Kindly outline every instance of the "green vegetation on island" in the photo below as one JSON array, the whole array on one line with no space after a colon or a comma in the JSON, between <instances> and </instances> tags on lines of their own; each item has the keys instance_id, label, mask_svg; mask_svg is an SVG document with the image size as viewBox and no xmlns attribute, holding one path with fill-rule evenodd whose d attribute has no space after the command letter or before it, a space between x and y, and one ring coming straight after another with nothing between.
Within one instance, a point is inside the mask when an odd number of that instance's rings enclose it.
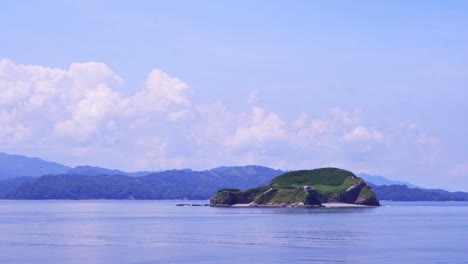
<instances>
[{"instance_id":1,"label":"green vegetation on island","mask_svg":"<svg viewBox=\"0 0 468 264\"><path fill-rule=\"evenodd\" d=\"M209 200L212 206L231 206L235 204L249 204L250 206L267 207L318 207L325 203L334 202L376 206L380 205L377 197L370 187L361 179L357 177L352 173L348 171L336 168L320 168L322 169L294 171L275 177L268 186L241 191L239 190L221 190Z\"/></svg>"}]
</instances>

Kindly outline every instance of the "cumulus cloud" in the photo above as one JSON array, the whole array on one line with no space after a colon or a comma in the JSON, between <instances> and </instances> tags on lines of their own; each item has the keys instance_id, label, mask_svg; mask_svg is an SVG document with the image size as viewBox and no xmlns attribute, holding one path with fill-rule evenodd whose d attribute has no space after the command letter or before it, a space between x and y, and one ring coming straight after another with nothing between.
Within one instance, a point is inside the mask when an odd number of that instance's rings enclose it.
<instances>
[{"instance_id":1,"label":"cumulus cloud","mask_svg":"<svg viewBox=\"0 0 468 264\"><path fill-rule=\"evenodd\" d=\"M60 135L77 140L79 142L85 142L88 140L102 129L104 125L109 124L108 118L112 115L120 103L121 97L104 84L100 84L93 89L85 92L79 98L71 107L69 105L69 115L65 120L56 122L54 129L54 132Z\"/></svg>"},{"instance_id":2,"label":"cumulus cloud","mask_svg":"<svg viewBox=\"0 0 468 264\"><path fill-rule=\"evenodd\" d=\"M306 115L302 114L293 122L293 126L297 129L296 135L298 140L303 144L310 144L318 146L327 146L335 149L340 147L343 138L352 141L351 136L349 131L354 129L357 127L362 127L361 114L361 110L357 109L352 111L346 111L340 108L335 107L330 109L325 113L320 116L318 116L307 118Z\"/></svg>"},{"instance_id":3,"label":"cumulus cloud","mask_svg":"<svg viewBox=\"0 0 468 264\"><path fill-rule=\"evenodd\" d=\"M94 63L72 64L68 70L53 69L40 66L18 65L4 59L0 63L0 86L2 90L2 95L0 101L0 111L2 116L10 116L11 118L5 126L13 127L22 127L32 132L28 135L30 140L40 140L54 133L66 135L83 139L89 136L98 129L107 114L112 108L113 101L119 96L109 87L115 87L121 84L122 80L111 71L108 67L101 63Z\"/></svg>"},{"instance_id":4,"label":"cumulus cloud","mask_svg":"<svg viewBox=\"0 0 468 264\"><path fill-rule=\"evenodd\" d=\"M262 107L254 106L250 115L246 116L246 120L241 120L241 125L237 127L236 131L232 137L226 138L228 146L236 148L251 146L260 145L273 140L279 140L286 136L286 133L283 127L285 122L275 113L267 113Z\"/></svg>"},{"instance_id":5,"label":"cumulus cloud","mask_svg":"<svg viewBox=\"0 0 468 264\"><path fill-rule=\"evenodd\" d=\"M68 69L56 69L40 66L16 64L5 59L0 62L0 82L2 93L0 100L0 142L12 149L41 149L46 153L53 153L49 148L56 147L55 153L68 153L69 159L109 166L118 165L128 169L161 169L175 167L207 167L225 164L258 163L276 167L285 166L290 168L299 164L306 164L313 160L317 164L329 157L339 155L344 151L340 143L341 138L348 140L360 139L380 141L381 134L373 130L367 130L361 123L360 110L347 111L335 107L321 115L309 116L305 113L292 120L286 120L277 113L256 105L258 94L254 92L249 96L250 111L232 114L221 102L194 105L191 101L189 86L179 79L171 76L159 69L151 71L141 90L131 95L121 93L123 80L104 64L93 62L71 64Z\"/></svg>"},{"instance_id":6,"label":"cumulus cloud","mask_svg":"<svg viewBox=\"0 0 468 264\"><path fill-rule=\"evenodd\" d=\"M141 134L137 129L148 128L148 124L156 123L161 116L169 120L175 121L180 120L190 114L184 107L190 105L190 101L187 95L188 88L186 84L178 79L171 77L162 71L157 69L153 70L149 75L142 90L130 96L126 96L120 92L123 80L104 64L95 62L81 63L72 63L68 69L55 69L41 66L16 64L4 58L0 63L0 143L13 149L20 145L28 145L32 148L43 146L56 146L65 152L88 155L103 145L126 141ZM84 147L88 144L95 144L96 148Z\"/></svg>"},{"instance_id":7,"label":"cumulus cloud","mask_svg":"<svg viewBox=\"0 0 468 264\"><path fill-rule=\"evenodd\" d=\"M259 96L255 91L249 95L249 108L241 112L232 112L220 101L195 104L192 99L189 85L159 69L152 70L140 90L130 95L122 93L124 81L105 64L96 62L74 63L64 70L34 65L22 65L3 59L0 63L0 143L3 151L38 156L72 165L89 164L131 170L152 170L189 167L199 169L223 165L259 164L285 169L313 168L323 166L342 166L353 170L398 175L395 163L406 170L415 164L408 162L418 160L423 168L434 168L440 155L441 141L421 129L413 122L407 122L395 127L380 127L366 118L363 109L344 109L336 107L319 112L299 113L296 117L288 118L265 106L258 106ZM454 175L464 171L464 166L453 168Z\"/></svg>"},{"instance_id":8,"label":"cumulus cloud","mask_svg":"<svg viewBox=\"0 0 468 264\"><path fill-rule=\"evenodd\" d=\"M353 130L346 134L342 137L343 141L351 142L356 141L374 141L379 142L381 141L383 137L381 133L373 129L370 129L363 126L356 126Z\"/></svg>"},{"instance_id":9,"label":"cumulus cloud","mask_svg":"<svg viewBox=\"0 0 468 264\"><path fill-rule=\"evenodd\" d=\"M138 112L166 111L169 107L181 105L185 106L191 104L187 96L188 85L176 78L172 78L161 70L156 69L149 74L143 89L135 94L131 99L131 105L135 108L131 110Z\"/></svg>"}]
</instances>

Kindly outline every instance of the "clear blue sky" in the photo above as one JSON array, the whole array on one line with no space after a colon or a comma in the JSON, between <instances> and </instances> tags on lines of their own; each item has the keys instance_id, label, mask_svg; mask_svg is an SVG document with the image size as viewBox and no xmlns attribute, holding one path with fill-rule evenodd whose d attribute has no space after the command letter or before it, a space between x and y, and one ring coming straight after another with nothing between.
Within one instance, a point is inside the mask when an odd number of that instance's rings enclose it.
<instances>
[{"instance_id":1,"label":"clear blue sky","mask_svg":"<svg viewBox=\"0 0 468 264\"><path fill-rule=\"evenodd\" d=\"M70 165L87 164L130 170L184 168L202 169L222 165L242 165L252 163L286 169L313 168L323 166L340 166L356 172L367 172L430 187L436 186L468 190L468 126L464 120L468 110L468 1L138 1L1 1L0 25L0 127L0 145L5 152L41 157Z\"/></svg>"}]
</instances>

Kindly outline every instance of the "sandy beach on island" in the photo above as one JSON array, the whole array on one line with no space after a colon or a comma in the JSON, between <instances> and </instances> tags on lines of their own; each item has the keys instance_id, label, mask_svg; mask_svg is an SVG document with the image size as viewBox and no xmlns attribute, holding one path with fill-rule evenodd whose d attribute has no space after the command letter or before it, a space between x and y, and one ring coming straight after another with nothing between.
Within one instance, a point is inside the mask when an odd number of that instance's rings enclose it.
<instances>
[{"instance_id":1,"label":"sandy beach on island","mask_svg":"<svg viewBox=\"0 0 468 264\"><path fill-rule=\"evenodd\" d=\"M250 207L250 204L233 204L232 207Z\"/></svg>"},{"instance_id":2,"label":"sandy beach on island","mask_svg":"<svg viewBox=\"0 0 468 264\"><path fill-rule=\"evenodd\" d=\"M328 208L343 208L360 207L358 208L367 207L372 207L374 206L361 205L346 203L322 203L323 207ZM234 204L230 206L233 207L251 207L250 204Z\"/></svg>"},{"instance_id":3,"label":"sandy beach on island","mask_svg":"<svg viewBox=\"0 0 468 264\"><path fill-rule=\"evenodd\" d=\"M362 205L346 203L322 203L323 206L327 208L336 208L353 207L372 207L374 206Z\"/></svg>"}]
</instances>

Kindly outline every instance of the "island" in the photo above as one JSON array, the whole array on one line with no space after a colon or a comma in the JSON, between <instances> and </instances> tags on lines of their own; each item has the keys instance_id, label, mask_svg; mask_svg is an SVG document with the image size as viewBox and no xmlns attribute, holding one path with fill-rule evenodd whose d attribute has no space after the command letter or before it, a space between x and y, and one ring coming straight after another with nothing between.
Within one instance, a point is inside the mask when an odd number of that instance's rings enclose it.
<instances>
[{"instance_id":1,"label":"island","mask_svg":"<svg viewBox=\"0 0 468 264\"><path fill-rule=\"evenodd\" d=\"M217 207L247 206L254 207L301 207L305 208L322 207L328 204L356 206L380 206L379 200L371 188L366 182L349 171L337 168L319 168L321 169L293 171L283 174L274 178L268 186L254 188L242 191L238 189L220 189L210 200L210 206Z\"/></svg>"}]
</instances>

